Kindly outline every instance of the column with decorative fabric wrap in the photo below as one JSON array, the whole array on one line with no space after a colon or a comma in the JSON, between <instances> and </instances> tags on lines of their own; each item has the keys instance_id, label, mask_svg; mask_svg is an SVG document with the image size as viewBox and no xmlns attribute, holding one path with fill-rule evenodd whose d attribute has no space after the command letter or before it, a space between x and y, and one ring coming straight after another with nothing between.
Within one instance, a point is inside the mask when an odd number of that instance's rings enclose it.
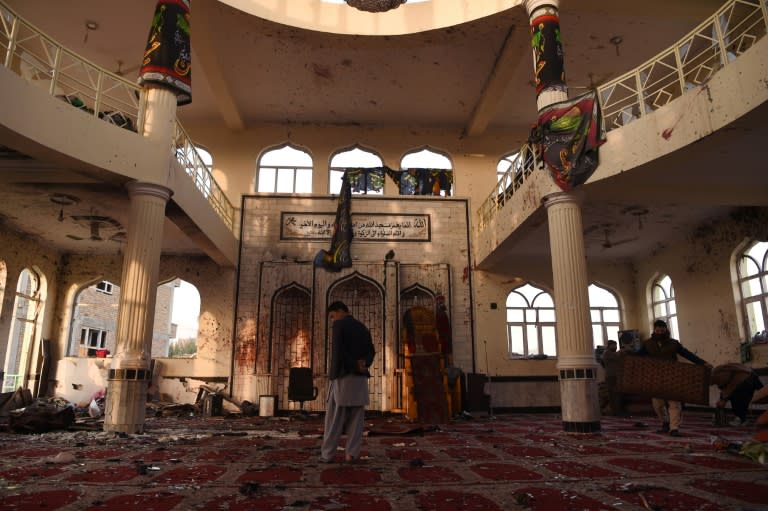
<instances>
[{"instance_id":1,"label":"column with decorative fabric wrap","mask_svg":"<svg viewBox=\"0 0 768 511\"><path fill-rule=\"evenodd\" d=\"M577 196L570 192L559 192L545 196L542 201L547 210L553 275L558 357L557 367L559 375L563 426L566 432L594 432L600 430L600 416L597 377L597 367L592 342L581 210ZM523 4L530 18L538 110L568 99L561 43L557 0L524 0Z\"/></svg>"},{"instance_id":2,"label":"column with decorative fabric wrap","mask_svg":"<svg viewBox=\"0 0 768 511\"><path fill-rule=\"evenodd\" d=\"M108 375L108 387L104 426L104 431L134 434L143 432L148 385L151 379L151 353L156 299L166 206L173 192L167 187L169 168L174 157L177 106L191 102L191 65L189 31L189 0L159 0L151 24L148 41L139 75L139 82L144 88L143 95L146 106L139 126L143 136L169 149L157 163L156 179L127 183L131 204L123 266L116 332L116 350Z\"/></svg>"}]
</instances>

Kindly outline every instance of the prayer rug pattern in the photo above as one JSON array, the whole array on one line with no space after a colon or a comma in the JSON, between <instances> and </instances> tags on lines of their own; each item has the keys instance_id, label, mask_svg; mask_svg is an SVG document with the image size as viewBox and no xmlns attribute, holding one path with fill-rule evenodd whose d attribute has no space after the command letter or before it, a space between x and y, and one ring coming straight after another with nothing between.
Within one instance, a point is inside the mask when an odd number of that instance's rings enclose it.
<instances>
[{"instance_id":1,"label":"prayer rug pattern","mask_svg":"<svg viewBox=\"0 0 768 511\"><path fill-rule=\"evenodd\" d=\"M327 510L418 511L495 511L506 510L543 511L640 511L656 508L666 511L736 511L768 509L768 468L732 450L720 447L748 441L755 432L749 427L734 428L713 426L711 413L686 412L682 438L655 433L656 421L652 416L601 417L601 433L582 434L563 432L562 418L556 414L500 414L494 417L473 418L459 417L439 426L411 422L399 415L368 413L360 460L353 464L344 462L343 444L330 465L318 461L323 422L322 414L257 417L236 416L200 418L150 417L142 435L112 435L97 429L27 435L0 432L0 511L39 509L63 511L129 510L150 511L220 510L225 511Z\"/></svg>"}]
</instances>

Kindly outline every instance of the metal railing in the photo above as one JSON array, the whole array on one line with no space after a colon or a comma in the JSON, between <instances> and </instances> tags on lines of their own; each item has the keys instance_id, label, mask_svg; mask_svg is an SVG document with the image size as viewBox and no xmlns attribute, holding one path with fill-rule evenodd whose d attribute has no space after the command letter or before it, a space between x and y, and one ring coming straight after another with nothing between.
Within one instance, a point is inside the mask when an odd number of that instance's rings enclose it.
<instances>
[{"instance_id":1,"label":"metal railing","mask_svg":"<svg viewBox=\"0 0 768 511\"><path fill-rule=\"evenodd\" d=\"M63 47L34 26L18 16L0 1L0 55L4 65L29 82L42 88L52 95L87 113L132 131L137 131L142 112L141 89L136 85L95 65Z\"/></svg>"},{"instance_id":2,"label":"metal railing","mask_svg":"<svg viewBox=\"0 0 768 511\"><path fill-rule=\"evenodd\" d=\"M731 0L675 44L634 69L596 88L601 107L604 129L608 132L626 125L666 105L689 90L705 83L720 69L734 60L767 34L768 28L768 0ZM493 190L478 209L478 230L484 229L517 190L534 168L541 167L534 151L526 144L519 154L532 153L533 164L514 165L502 176ZM517 160L529 161L529 157L522 157Z\"/></svg>"},{"instance_id":3,"label":"metal railing","mask_svg":"<svg viewBox=\"0 0 768 511\"><path fill-rule=\"evenodd\" d=\"M231 231L234 227L234 208L212 175L209 167L203 161L191 140L181 125L177 122L174 140L174 150L177 159L181 164L188 176L192 178L196 187L202 194Z\"/></svg>"},{"instance_id":4,"label":"metal railing","mask_svg":"<svg viewBox=\"0 0 768 511\"><path fill-rule=\"evenodd\" d=\"M765 0L731 0L674 45L636 68L597 88L606 132L617 129L666 105L690 89L706 83L716 72L753 46L755 42L765 36L768 25L768 15Z\"/></svg>"},{"instance_id":5,"label":"metal railing","mask_svg":"<svg viewBox=\"0 0 768 511\"><path fill-rule=\"evenodd\" d=\"M494 191L481 205L478 211L478 227L481 231L486 225L507 202L522 185L530 174L536 169L543 169L543 162L532 145L525 144L512 159L511 165L498 181Z\"/></svg>"},{"instance_id":6,"label":"metal railing","mask_svg":"<svg viewBox=\"0 0 768 511\"><path fill-rule=\"evenodd\" d=\"M144 106L142 88L118 75L105 70L63 47L36 27L22 18L0 1L0 59L3 65L23 78L84 112L131 131L141 133L141 123L144 116ZM234 228L234 208L212 176L209 168L205 165L182 127L177 123L173 152L199 190L230 229Z\"/></svg>"}]
</instances>

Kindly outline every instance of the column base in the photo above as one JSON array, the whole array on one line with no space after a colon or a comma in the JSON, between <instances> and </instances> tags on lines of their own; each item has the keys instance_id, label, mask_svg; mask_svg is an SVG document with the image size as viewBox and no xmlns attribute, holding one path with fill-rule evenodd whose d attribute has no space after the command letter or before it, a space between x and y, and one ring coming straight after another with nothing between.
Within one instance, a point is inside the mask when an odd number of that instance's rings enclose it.
<instances>
[{"instance_id":1,"label":"column base","mask_svg":"<svg viewBox=\"0 0 768 511\"><path fill-rule=\"evenodd\" d=\"M151 374L148 369L110 369L109 374L109 380L107 396L107 406L105 412L104 431L131 434L143 433L146 411L146 406L149 378Z\"/></svg>"},{"instance_id":2,"label":"column base","mask_svg":"<svg viewBox=\"0 0 768 511\"><path fill-rule=\"evenodd\" d=\"M601 425L600 421L590 422L571 422L563 421L563 429L565 432L588 433L601 432Z\"/></svg>"},{"instance_id":3,"label":"column base","mask_svg":"<svg viewBox=\"0 0 768 511\"><path fill-rule=\"evenodd\" d=\"M600 415L598 387L596 377L596 371L592 368L572 368L560 370L560 384L562 416L565 431L582 432L592 432L600 430Z\"/></svg>"}]
</instances>

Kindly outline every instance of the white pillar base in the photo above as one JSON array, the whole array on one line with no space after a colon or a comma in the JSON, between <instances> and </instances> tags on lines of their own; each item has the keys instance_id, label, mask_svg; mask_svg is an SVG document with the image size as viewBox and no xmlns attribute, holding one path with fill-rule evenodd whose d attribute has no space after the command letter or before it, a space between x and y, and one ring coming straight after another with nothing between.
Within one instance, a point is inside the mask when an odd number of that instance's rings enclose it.
<instances>
[{"instance_id":1,"label":"white pillar base","mask_svg":"<svg viewBox=\"0 0 768 511\"><path fill-rule=\"evenodd\" d=\"M585 433L601 431L597 372L596 365L588 367L573 365L566 367L558 363L561 398L562 416L564 431Z\"/></svg>"},{"instance_id":2,"label":"white pillar base","mask_svg":"<svg viewBox=\"0 0 768 511\"><path fill-rule=\"evenodd\" d=\"M104 431L132 434L143 433L146 410L146 405L149 379L151 375L148 369L110 369L109 374L109 379L108 383L109 393L105 412Z\"/></svg>"}]
</instances>

